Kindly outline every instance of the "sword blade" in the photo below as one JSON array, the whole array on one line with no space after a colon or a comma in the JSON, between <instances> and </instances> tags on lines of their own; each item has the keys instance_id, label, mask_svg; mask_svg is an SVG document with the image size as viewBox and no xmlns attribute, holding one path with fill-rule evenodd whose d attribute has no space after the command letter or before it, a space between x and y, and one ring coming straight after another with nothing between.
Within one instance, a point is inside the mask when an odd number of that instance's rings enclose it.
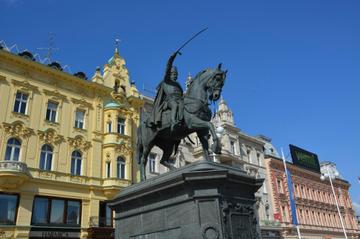
<instances>
[{"instance_id":1,"label":"sword blade","mask_svg":"<svg viewBox=\"0 0 360 239\"><path fill-rule=\"evenodd\" d=\"M176 52L178 52L183 48L190 42L199 35L203 32L207 30L209 28L207 27L203 29L197 33L188 40L182 45L181 46Z\"/></svg>"}]
</instances>

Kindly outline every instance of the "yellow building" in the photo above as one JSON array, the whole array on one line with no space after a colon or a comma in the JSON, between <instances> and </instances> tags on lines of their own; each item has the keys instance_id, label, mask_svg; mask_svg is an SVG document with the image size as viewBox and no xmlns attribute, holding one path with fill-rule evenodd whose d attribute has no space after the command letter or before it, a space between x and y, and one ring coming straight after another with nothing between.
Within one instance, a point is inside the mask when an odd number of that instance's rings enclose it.
<instances>
[{"instance_id":1,"label":"yellow building","mask_svg":"<svg viewBox=\"0 0 360 239\"><path fill-rule=\"evenodd\" d=\"M56 63L45 65L34 61L31 53L26 51L17 55L0 48L0 238L110 238L112 231L112 213L103 201L110 199L124 187L136 180L136 173L133 164L136 128L139 123L139 110L143 103L135 86L130 82L124 59L119 56L117 49L103 70L103 75L98 68L91 80L85 80L85 75L81 72L73 75L63 72L60 65Z\"/></svg>"}]
</instances>

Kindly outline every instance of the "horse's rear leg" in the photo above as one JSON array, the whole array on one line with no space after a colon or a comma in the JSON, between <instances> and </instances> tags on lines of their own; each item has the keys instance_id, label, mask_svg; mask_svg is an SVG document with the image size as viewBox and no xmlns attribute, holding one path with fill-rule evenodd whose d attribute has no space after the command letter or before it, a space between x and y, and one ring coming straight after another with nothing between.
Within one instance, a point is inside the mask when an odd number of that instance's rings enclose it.
<instances>
[{"instance_id":1,"label":"horse's rear leg","mask_svg":"<svg viewBox=\"0 0 360 239\"><path fill-rule=\"evenodd\" d=\"M140 177L141 181L147 180L146 179L146 166L147 164L148 156L153 146L154 145L150 144L143 147L144 150L141 157L140 166Z\"/></svg>"},{"instance_id":2,"label":"horse's rear leg","mask_svg":"<svg viewBox=\"0 0 360 239\"><path fill-rule=\"evenodd\" d=\"M172 154L174 145L171 143L163 147L160 148L163 150L163 154L161 159L160 162L160 163L166 167L170 170L173 170L177 168L173 166L172 163L169 162L169 159Z\"/></svg>"}]
</instances>

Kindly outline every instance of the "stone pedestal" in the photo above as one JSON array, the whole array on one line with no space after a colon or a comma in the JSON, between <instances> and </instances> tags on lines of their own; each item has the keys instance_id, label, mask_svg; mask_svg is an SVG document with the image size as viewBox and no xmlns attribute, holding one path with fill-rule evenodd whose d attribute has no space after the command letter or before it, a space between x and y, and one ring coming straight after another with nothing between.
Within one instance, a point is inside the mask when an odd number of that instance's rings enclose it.
<instances>
[{"instance_id":1,"label":"stone pedestal","mask_svg":"<svg viewBox=\"0 0 360 239\"><path fill-rule=\"evenodd\" d=\"M255 193L261 186L264 179L257 179L249 176L241 169L206 161L199 161L170 172L128 187L121 192L109 205L115 210L115 239L122 239L250 239L259 239L260 235L255 206Z\"/></svg>"}]
</instances>

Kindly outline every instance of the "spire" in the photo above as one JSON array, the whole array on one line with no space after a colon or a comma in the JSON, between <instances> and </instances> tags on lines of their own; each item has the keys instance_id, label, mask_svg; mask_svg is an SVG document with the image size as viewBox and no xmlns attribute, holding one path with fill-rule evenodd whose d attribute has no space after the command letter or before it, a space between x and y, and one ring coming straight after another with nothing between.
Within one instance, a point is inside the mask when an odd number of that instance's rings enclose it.
<instances>
[{"instance_id":1,"label":"spire","mask_svg":"<svg viewBox=\"0 0 360 239\"><path fill-rule=\"evenodd\" d=\"M118 51L119 45L121 40L117 38L115 40L115 54L119 55L117 54L119 54L119 49Z\"/></svg>"},{"instance_id":2,"label":"spire","mask_svg":"<svg viewBox=\"0 0 360 239\"><path fill-rule=\"evenodd\" d=\"M186 80L185 85L186 86L185 91L187 91L192 82L192 80L193 80L190 72L189 71L188 76Z\"/></svg>"},{"instance_id":3,"label":"spire","mask_svg":"<svg viewBox=\"0 0 360 239\"><path fill-rule=\"evenodd\" d=\"M218 105L218 110L217 115L220 121L228 123L232 125L234 125L234 120L232 111L230 109L222 96L221 97L220 101Z\"/></svg>"},{"instance_id":4,"label":"spire","mask_svg":"<svg viewBox=\"0 0 360 239\"><path fill-rule=\"evenodd\" d=\"M99 83L97 84L102 84L104 83L103 78L101 74L101 71L99 65L98 67L97 65L96 70L92 78L92 82Z\"/></svg>"}]
</instances>

